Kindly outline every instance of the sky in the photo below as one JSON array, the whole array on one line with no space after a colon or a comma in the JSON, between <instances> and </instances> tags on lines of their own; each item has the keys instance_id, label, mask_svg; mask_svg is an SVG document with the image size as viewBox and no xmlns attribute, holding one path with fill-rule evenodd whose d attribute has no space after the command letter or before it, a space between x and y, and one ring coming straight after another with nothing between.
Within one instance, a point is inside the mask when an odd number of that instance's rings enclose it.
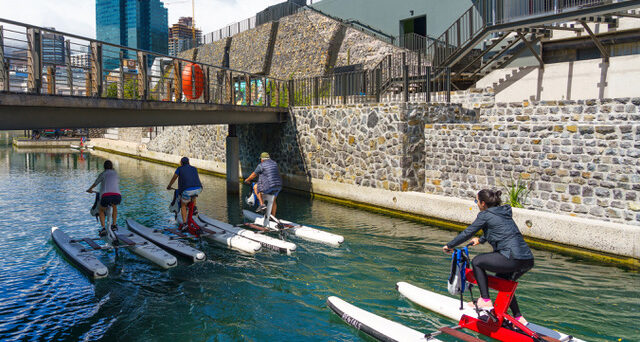
<instances>
[{"instance_id":1,"label":"sky","mask_svg":"<svg viewBox=\"0 0 640 342\"><path fill-rule=\"evenodd\" d=\"M55 27L57 31L61 31L91 38L96 38L95 17L95 0L0 0L0 18L31 24L36 26ZM208 33L232 23L254 16L258 12L271 5L282 2L284 0L195 0L195 15L196 27L202 29L204 34ZM169 25L176 23L180 16L192 16L192 0L162 0L169 12Z\"/></svg>"}]
</instances>

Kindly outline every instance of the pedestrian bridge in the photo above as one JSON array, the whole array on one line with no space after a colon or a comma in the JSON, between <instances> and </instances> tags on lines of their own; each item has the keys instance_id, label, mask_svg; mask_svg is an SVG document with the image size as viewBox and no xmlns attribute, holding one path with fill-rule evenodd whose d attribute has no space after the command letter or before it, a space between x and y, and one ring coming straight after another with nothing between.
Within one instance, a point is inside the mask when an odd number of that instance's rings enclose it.
<instances>
[{"instance_id":1,"label":"pedestrian bridge","mask_svg":"<svg viewBox=\"0 0 640 342\"><path fill-rule=\"evenodd\" d=\"M92 128L214 124L278 123L284 121L289 107L292 82L238 71L198 62L191 60L125 47L71 34L0 18L0 130L50 128Z\"/></svg>"}]
</instances>

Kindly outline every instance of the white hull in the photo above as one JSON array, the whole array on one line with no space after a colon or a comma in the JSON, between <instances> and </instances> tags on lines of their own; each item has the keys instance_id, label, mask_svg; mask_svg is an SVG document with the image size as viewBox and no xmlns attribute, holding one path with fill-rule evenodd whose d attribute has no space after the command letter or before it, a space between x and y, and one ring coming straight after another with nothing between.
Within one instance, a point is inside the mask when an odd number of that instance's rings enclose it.
<instances>
[{"instance_id":1,"label":"white hull","mask_svg":"<svg viewBox=\"0 0 640 342\"><path fill-rule=\"evenodd\" d=\"M288 227L282 231L308 241L326 244L337 247L341 245L344 241L344 237L340 235L334 234L324 231L284 220L278 220L283 224ZM246 219L255 224L260 226L264 226L264 220L263 216L254 212L247 210L243 210L243 214ZM270 220L268 229L269 228L275 231L279 231L279 229L276 222Z\"/></svg>"},{"instance_id":2,"label":"white hull","mask_svg":"<svg viewBox=\"0 0 640 342\"><path fill-rule=\"evenodd\" d=\"M254 254L261 250L261 245L260 243L243 237L226 231L217 227L207 224L194 216L194 220L201 228L205 228L216 233L214 234L203 234L204 238L226 248L236 250L248 254ZM178 221L181 221L180 217Z\"/></svg>"},{"instance_id":3,"label":"white hull","mask_svg":"<svg viewBox=\"0 0 640 342\"><path fill-rule=\"evenodd\" d=\"M139 235L133 233L127 229L120 227L116 233L125 237L135 243L135 245L129 246L121 242L120 246L124 246L132 252L148 260L165 269L171 268L177 266L177 259L173 256ZM108 244L114 245L109 233L108 233L104 238Z\"/></svg>"},{"instance_id":4,"label":"white hull","mask_svg":"<svg viewBox=\"0 0 640 342\"><path fill-rule=\"evenodd\" d=\"M434 338L430 338L425 334L374 314L359 308L334 296L327 298L327 305L348 324L361 331L381 341L406 341L433 342L440 341Z\"/></svg>"},{"instance_id":5,"label":"white hull","mask_svg":"<svg viewBox=\"0 0 640 342\"><path fill-rule=\"evenodd\" d=\"M466 306L460 311L460 300L420 288L405 282L399 282L395 285L399 292L409 300L431 311L438 313L458 322L463 314L472 317L477 318L477 314L474 309ZM580 342L585 342L582 340L573 338L568 335L537 325L533 323L529 323L526 327L538 333L563 341Z\"/></svg>"},{"instance_id":6,"label":"white hull","mask_svg":"<svg viewBox=\"0 0 640 342\"><path fill-rule=\"evenodd\" d=\"M194 262L198 262L206 260L206 257L204 253L192 247L186 243L180 240L174 239L160 231L147 227L131 219L127 219L126 222L129 229L136 234L141 236L146 239L172 254L188 259Z\"/></svg>"},{"instance_id":7,"label":"white hull","mask_svg":"<svg viewBox=\"0 0 640 342\"><path fill-rule=\"evenodd\" d=\"M72 242L72 239L65 233L57 227L52 227L51 232L52 238L54 242L63 252L70 259L83 271L89 274L94 279L107 277L108 273L108 269L103 263L98 260L91 250L86 250L79 242Z\"/></svg>"},{"instance_id":8,"label":"white hull","mask_svg":"<svg viewBox=\"0 0 640 342\"><path fill-rule=\"evenodd\" d=\"M213 219L203 214L199 214L198 218L203 222L211 226L213 226L228 232L257 242L261 244L263 248L273 250L282 253L290 254L296 250L297 246L293 243L273 238L269 236L258 234L250 230L237 227L230 224Z\"/></svg>"}]
</instances>

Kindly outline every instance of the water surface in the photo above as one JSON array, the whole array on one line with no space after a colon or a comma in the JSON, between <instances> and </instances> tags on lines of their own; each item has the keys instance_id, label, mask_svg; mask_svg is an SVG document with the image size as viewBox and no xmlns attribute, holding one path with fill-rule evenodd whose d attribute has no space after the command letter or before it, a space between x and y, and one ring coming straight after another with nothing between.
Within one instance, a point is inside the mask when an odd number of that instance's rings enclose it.
<instances>
[{"instance_id":1,"label":"water surface","mask_svg":"<svg viewBox=\"0 0 640 342\"><path fill-rule=\"evenodd\" d=\"M123 203L120 207L120 226L128 218L134 218L149 226L170 227L175 223L167 209L171 194L165 188L173 172L173 168L108 154L82 155L75 152L34 152L4 146L0 151L0 341L28 340L217 341L358 341L366 338L345 324L326 307L326 297L335 295L368 310L426 333L454 322L413 306L395 291L396 281L407 281L445 294L449 259L440 250L455 234L421 224L336 205L285 192L279 198L279 216L295 221L318 225L345 236L345 246L337 248L295 240L299 250L291 257L266 251L250 257L202 242L200 247L208 256L207 262L191 265L185 262L167 272L125 251L116 259L112 253L98 253L110 270L110 278L93 281L67 262L50 240L50 228L57 225L73 237L93 236L99 224L87 213L94 197L84 192L102 169L103 157L109 157L120 174ZM532 321L592 341L638 341L640 312L640 275L620 268L583 261L535 249L536 267L524 276L518 292L523 313ZM215 218L234 223L241 223L240 198L226 195L224 179L202 175L205 190L199 198L199 209Z\"/></svg>"}]
</instances>

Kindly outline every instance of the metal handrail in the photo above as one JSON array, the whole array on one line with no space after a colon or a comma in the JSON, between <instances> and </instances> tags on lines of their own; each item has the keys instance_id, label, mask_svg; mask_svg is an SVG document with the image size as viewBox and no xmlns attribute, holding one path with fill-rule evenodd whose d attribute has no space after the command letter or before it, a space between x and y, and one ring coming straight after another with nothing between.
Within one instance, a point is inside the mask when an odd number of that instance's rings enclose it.
<instances>
[{"instance_id":1,"label":"metal handrail","mask_svg":"<svg viewBox=\"0 0 640 342\"><path fill-rule=\"evenodd\" d=\"M0 91L25 92L38 94L65 95L100 97L134 98L149 101L191 102L242 105L254 105L278 107L289 105L284 97L289 81L253 74L237 70L146 50L132 48L78 35L7 19L0 18L0 50L4 60L0 61ZM199 66L203 71L203 95L196 100L187 100L187 96L182 91L182 74L189 63ZM84 53L81 47L87 47L87 58L80 65L71 61L72 51ZM129 97L124 95L128 83L133 92ZM14 41L18 48L4 44L4 40ZM9 33L11 37L5 37L4 33ZM56 45L54 51L48 47ZM20 76L26 72L28 77Z\"/></svg>"},{"instance_id":2,"label":"metal handrail","mask_svg":"<svg viewBox=\"0 0 640 342\"><path fill-rule=\"evenodd\" d=\"M552 15L570 17L572 12L581 13L586 9L594 8L615 3L626 3L633 4L639 2L635 0L477 0L474 5L467 10L432 43L427 48L427 58L435 65L451 65L452 59L461 51L474 46L478 43L478 38L485 35L489 32L513 27L526 26L526 22Z\"/></svg>"}]
</instances>

